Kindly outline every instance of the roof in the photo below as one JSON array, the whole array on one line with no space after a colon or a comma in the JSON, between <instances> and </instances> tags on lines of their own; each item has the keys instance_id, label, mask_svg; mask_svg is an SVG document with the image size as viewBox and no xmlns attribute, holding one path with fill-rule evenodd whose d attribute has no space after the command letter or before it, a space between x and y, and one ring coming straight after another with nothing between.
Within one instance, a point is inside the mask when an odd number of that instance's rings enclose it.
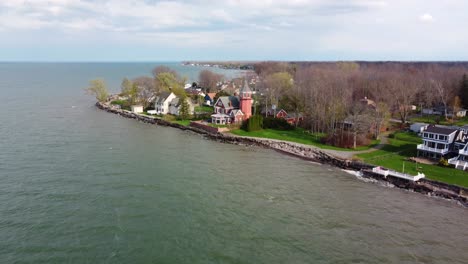
<instances>
[{"instance_id":1,"label":"roof","mask_svg":"<svg viewBox=\"0 0 468 264\"><path fill-rule=\"evenodd\" d=\"M172 99L170 103L171 107L172 106L178 107L179 105L179 101L180 101L178 97L177 97L173 99Z\"/></svg>"},{"instance_id":2,"label":"roof","mask_svg":"<svg viewBox=\"0 0 468 264\"><path fill-rule=\"evenodd\" d=\"M241 95L243 93L252 93L252 91L249 86L247 80L245 80L244 85L240 91Z\"/></svg>"},{"instance_id":3,"label":"roof","mask_svg":"<svg viewBox=\"0 0 468 264\"><path fill-rule=\"evenodd\" d=\"M237 109L233 110L230 112L230 115L235 117L238 113L241 113L239 114L244 115L241 110Z\"/></svg>"},{"instance_id":4,"label":"roof","mask_svg":"<svg viewBox=\"0 0 468 264\"><path fill-rule=\"evenodd\" d=\"M219 99L223 104L225 109L235 108L239 108L240 104L239 102L239 98L236 96L221 96L223 97L219 97Z\"/></svg>"},{"instance_id":5,"label":"roof","mask_svg":"<svg viewBox=\"0 0 468 264\"><path fill-rule=\"evenodd\" d=\"M417 127L422 127L429 126L429 124L425 123L414 123L410 126L412 127L416 126Z\"/></svg>"},{"instance_id":6,"label":"roof","mask_svg":"<svg viewBox=\"0 0 468 264\"><path fill-rule=\"evenodd\" d=\"M212 99L214 99L216 95L216 93L207 93L207 97L208 96Z\"/></svg>"},{"instance_id":7,"label":"roof","mask_svg":"<svg viewBox=\"0 0 468 264\"><path fill-rule=\"evenodd\" d=\"M457 129L452 128L448 128L433 126L429 126L424 132L439 134L445 135L449 135L455 132L457 132Z\"/></svg>"},{"instance_id":8,"label":"roof","mask_svg":"<svg viewBox=\"0 0 468 264\"><path fill-rule=\"evenodd\" d=\"M155 103L157 104L161 104L165 102L168 97L172 94L172 92L166 91L163 92L162 91L158 97L157 96Z\"/></svg>"},{"instance_id":9,"label":"roof","mask_svg":"<svg viewBox=\"0 0 468 264\"><path fill-rule=\"evenodd\" d=\"M214 114L210 116L213 116L211 117L220 118L230 118L230 116L225 114Z\"/></svg>"}]
</instances>

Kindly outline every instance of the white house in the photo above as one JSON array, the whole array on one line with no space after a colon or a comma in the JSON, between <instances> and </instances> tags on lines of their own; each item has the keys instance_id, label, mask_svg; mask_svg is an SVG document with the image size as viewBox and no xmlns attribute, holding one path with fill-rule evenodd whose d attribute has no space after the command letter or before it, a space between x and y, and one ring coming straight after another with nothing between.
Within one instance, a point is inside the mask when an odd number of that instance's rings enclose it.
<instances>
[{"instance_id":1,"label":"white house","mask_svg":"<svg viewBox=\"0 0 468 264\"><path fill-rule=\"evenodd\" d=\"M423 131L422 136L423 144L419 144L417 147L418 152L418 156L436 159L441 159L439 158L444 157L450 153L455 150L456 142L460 134L458 129L454 128L431 126L429 126Z\"/></svg>"},{"instance_id":2,"label":"white house","mask_svg":"<svg viewBox=\"0 0 468 264\"><path fill-rule=\"evenodd\" d=\"M169 112L169 106L170 102L177 96L174 93L170 92L163 92L158 96L157 96L154 103L154 107L156 111L156 114L168 114Z\"/></svg>"},{"instance_id":3,"label":"white house","mask_svg":"<svg viewBox=\"0 0 468 264\"><path fill-rule=\"evenodd\" d=\"M143 110L143 106L141 105L132 105L131 107L131 111L134 113L141 113L145 112Z\"/></svg>"},{"instance_id":4,"label":"white house","mask_svg":"<svg viewBox=\"0 0 468 264\"><path fill-rule=\"evenodd\" d=\"M180 98L176 97L177 98L172 99L169 104L169 112L170 114L178 116L181 108L181 102ZM188 103L189 107L189 113L192 114L193 114L195 106L194 105L189 98L186 98L186 102Z\"/></svg>"},{"instance_id":5,"label":"white house","mask_svg":"<svg viewBox=\"0 0 468 264\"><path fill-rule=\"evenodd\" d=\"M419 134L423 132L429 125L430 124L420 123L415 123L411 125L410 128L411 131Z\"/></svg>"}]
</instances>

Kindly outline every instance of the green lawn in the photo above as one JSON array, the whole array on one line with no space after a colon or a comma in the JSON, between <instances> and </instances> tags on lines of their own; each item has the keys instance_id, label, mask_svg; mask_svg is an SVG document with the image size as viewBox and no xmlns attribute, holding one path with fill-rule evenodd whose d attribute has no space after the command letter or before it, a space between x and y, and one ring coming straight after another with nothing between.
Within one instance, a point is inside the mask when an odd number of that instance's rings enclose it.
<instances>
[{"instance_id":1,"label":"green lawn","mask_svg":"<svg viewBox=\"0 0 468 264\"><path fill-rule=\"evenodd\" d=\"M421 139L416 135L412 133L406 133L400 132L395 134L395 138L389 140L389 144L385 146L380 150L369 153L360 154L356 156L367 163L385 167L391 169L402 172L404 167L404 172L409 174L416 175L418 171L424 173L428 179L430 179L461 186L468 187L468 173L452 168L442 167L435 165L418 164L404 160L409 157L415 157L417 153L416 145L421 143Z\"/></svg>"},{"instance_id":2,"label":"green lawn","mask_svg":"<svg viewBox=\"0 0 468 264\"><path fill-rule=\"evenodd\" d=\"M194 110L196 111L194 112L201 112L212 113L213 111L213 107L209 106L202 105L204 106L196 106Z\"/></svg>"},{"instance_id":3,"label":"green lawn","mask_svg":"<svg viewBox=\"0 0 468 264\"><path fill-rule=\"evenodd\" d=\"M354 151L354 149L341 148L328 145L321 143L321 139L326 135L322 134L312 134L307 132L302 129L288 130L284 130L265 129L258 131L249 132L239 129L235 130L232 130L231 133L241 136L245 136L254 137L274 139L294 142L303 144L316 146L324 149L328 149L346 151ZM356 150L366 150L374 146L379 144L379 140L373 140L371 145L358 147Z\"/></svg>"},{"instance_id":4,"label":"green lawn","mask_svg":"<svg viewBox=\"0 0 468 264\"><path fill-rule=\"evenodd\" d=\"M175 120L170 122L185 126L189 126L191 121L192 120Z\"/></svg>"},{"instance_id":5,"label":"green lawn","mask_svg":"<svg viewBox=\"0 0 468 264\"><path fill-rule=\"evenodd\" d=\"M409 119L413 123L420 123L437 124L438 119L439 120L438 124L443 125L455 125L460 126L467 125L468 123L468 117L459 118L455 120L452 122L448 121L442 116L437 116L430 115L426 116L416 116Z\"/></svg>"}]
</instances>

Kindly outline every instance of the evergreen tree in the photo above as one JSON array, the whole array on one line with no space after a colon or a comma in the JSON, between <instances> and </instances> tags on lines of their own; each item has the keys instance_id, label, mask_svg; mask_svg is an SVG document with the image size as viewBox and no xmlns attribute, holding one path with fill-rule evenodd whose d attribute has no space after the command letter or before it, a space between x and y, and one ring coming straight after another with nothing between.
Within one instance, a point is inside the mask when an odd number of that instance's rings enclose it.
<instances>
[{"instance_id":1,"label":"evergreen tree","mask_svg":"<svg viewBox=\"0 0 468 264\"><path fill-rule=\"evenodd\" d=\"M186 97L182 97L181 99L180 97L180 104L179 117L181 120L185 120L189 119L190 115L190 106L188 102Z\"/></svg>"},{"instance_id":2,"label":"evergreen tree","mask_svg":"<svg viewBox=\"0 0 468 264\"><path fill-rule=\"evenodd\" d=\"M459 92L462 103L462 105L466 108L468 108L468 78L467 74L464 74L462 78L462 80L460 84L460 90Z\"/></svg>"}]
</instances>

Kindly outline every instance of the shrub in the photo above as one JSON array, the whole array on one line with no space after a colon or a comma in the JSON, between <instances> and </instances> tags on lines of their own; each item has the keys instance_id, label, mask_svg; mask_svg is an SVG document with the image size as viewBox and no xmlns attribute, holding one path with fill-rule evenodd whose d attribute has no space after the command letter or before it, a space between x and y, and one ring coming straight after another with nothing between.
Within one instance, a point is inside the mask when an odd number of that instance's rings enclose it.
<instances>
[{"instance_id":1,"label":"shrub","mask_svg":"<svg viewBox=\"0 0 468 264\"><path fill-rule=\"evenodd\" d=\"M171 122L176 120L176 117L172 115L168 114L167 114L165 115L164 115L162 119L165 121Z\"/></svg>"},{"instance_id":2,"label":"shrub","mask_svg":"<svg viewBox=\"0 0 468 264\"><path fill-rule=\"evenodd\" d=\"M449 166L448 160L442 157L439 161L438 163L440 165L438 166L447 167Z\"/></svg>"},{"instance_id":3,"label":"shrub","mask_svg":"<svg viewBox=\"0 0 468 264\"><path fill-rule=\"evenodd\" d=\"M269 129L286 130L293 130L294 128L293 126L289 124L286 120L281 118L267 117L268 118L263 119L263 127L264 129L271 128Z\"/></svg>"},{"instance_id":4,"label":"shrub","mask_svg":"<svg viewBox=\"0 0 468 264\"><path fill-rule=\"evenodd\" d=\"M242 129L247 131L250 132L255 131L262 130L263 121L263 117L259 115L255 115L244 121L241 127Z\"/></svg>"},{"instance_id":5,"label":"shrub","mask_svg":"<svg viewBox=\"0 0 468 264\"><path fill-rule=\"evenodd\" d=\"M115 100L110 103L113 105L120 105L121 108L124 109L130 110L131 106L130 108L130 103L126 100Z\"/></svg>"}]
</instances>

